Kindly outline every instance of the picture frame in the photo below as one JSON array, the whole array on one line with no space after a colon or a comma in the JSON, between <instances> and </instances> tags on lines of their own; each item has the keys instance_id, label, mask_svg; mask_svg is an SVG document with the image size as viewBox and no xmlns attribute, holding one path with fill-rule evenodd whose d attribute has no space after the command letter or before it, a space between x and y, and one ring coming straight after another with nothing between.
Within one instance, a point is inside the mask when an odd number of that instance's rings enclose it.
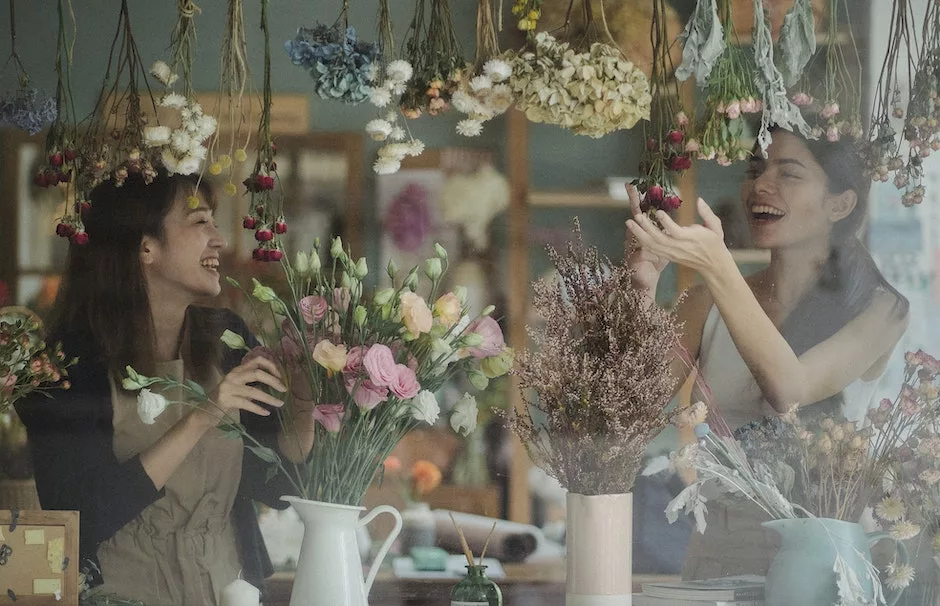
<instances>
[{"instance_id":1,"label":"picture frame","mask_svg":"<svg viewBox=\"0 0 940 606\"><path fill-rule=\"evenodd\" d=\"M5 545L12 550L0 566L0 599L7 600L20 606L77 606L79 602L79 511L0 510L0 550Z\"/></svg>"}]
</instances>

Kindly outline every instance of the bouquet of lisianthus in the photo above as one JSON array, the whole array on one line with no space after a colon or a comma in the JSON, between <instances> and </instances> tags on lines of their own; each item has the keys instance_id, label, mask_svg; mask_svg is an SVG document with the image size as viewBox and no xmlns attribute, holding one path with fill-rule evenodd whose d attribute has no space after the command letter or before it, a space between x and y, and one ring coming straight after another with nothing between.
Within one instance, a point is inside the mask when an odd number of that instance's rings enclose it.
<instances>
[{"instance_id":1,"label":"bouquet of lisianthus","mask_svg":"<svg viewBox=\"0 0 940 606\"><path fill-rule=\"evenodd\" d=\"M70 389L70 382L66 379L68 366L74 364L76 360L67 361L59 343L49 348L43 338L40 321L32 312L25 308L13 307L0 308L0 414L4 413L18 400L33 392L44 393L52 389Z\"/></svg>"},{"instance_id":2,"label":"bouquet of lisianthus","mask_svg":"<svg viewBox=\"0 0 940 606\"><path fill-rule=\"evenodd\" d=\"M447 382L465 375L476 389L486 389L489 379L506 373L512 362L512 350L506 347L499 324L491 317L492 305L471 316L463 287L441 293L441 279L447 267L447 252L436 245L437 256L427 260L423 273L431 283L423 290L417 266L402 278L391 261L387 270L392 285L369 293L362 282L369 275L365 259L353 260L336 237L329 251L330 265L323 268L317 246L310 254L298 253L294 263L282 260L289 292L284 296L255 280L248 295L263 331L259 336L265 345L246 352L251 356L262 356L275 361L288 388L283 409L278 411L287 443L300 439L293 412L312 409L315 425L312 451L302 464L285 463L275 452L261 445L232 419L223 419L224 427L245 437L246 446L290 479L301 498L356 506L392 450L409 431L423 424L435 424L441 412L435 393ZM476 427L476 403L474 397L463 397L454 406L449 423L455 432L467 435ZM189 390L190 397L206 407L212 404L198 386L162 379L143 377L129 371L128 387L147 387L154 381ZM231 348L248 350L242 338L228 330L221 339Z\"/></svg>"}]
</instances>

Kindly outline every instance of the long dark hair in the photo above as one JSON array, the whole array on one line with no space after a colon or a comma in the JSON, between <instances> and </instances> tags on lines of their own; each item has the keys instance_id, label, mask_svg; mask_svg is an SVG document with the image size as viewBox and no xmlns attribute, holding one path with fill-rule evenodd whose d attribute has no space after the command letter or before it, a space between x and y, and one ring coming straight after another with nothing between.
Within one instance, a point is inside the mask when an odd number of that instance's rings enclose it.
<instances>
[{"instance_id":1,"label":"long dark hair","mask_svg":"<svg viewBox=\"0 0 940 606\"><path fill-rule=\"evenodd\" d=\"M878 290L890 293L896 298L895 313L899 318L907 314L909 303L882 275L868 251L859 238L867 213L871 180L865 173L859 145L854 139L846 136L835 142L824 140L808 140L795 133L790 133L802 140L827 175L829 193L838 194L852 189L857 197L857 203L851 213L833 226L830 243L830 254L820 273L818 281L801 299L781 327L781 332L797 356L801 355L814 346L832 336L869 306Z\"/></svg>"},{"instance_id":2,"label":"long dark hair","mask_svg":"<svg viewBox=\"0 0 940 606\"><path fill-rule=\"evenodd\" d=\"M164 221L178 197L201 192L211 208L215 209L215 199L209 184L195 176L169 175L161 170L150 185L134 174L118 187L110 179L95 187L90 194L91 207L82 218L89 239L86 245L70 245L65 273L56 299L51 326L53 335L75 330L86 333L94 342L112 374L123 374L124 365L131 364L144 373L153 372L155 344L154 327L140 257L140 246L144 235L164 240Z\"/></svg>"}]
</instances>

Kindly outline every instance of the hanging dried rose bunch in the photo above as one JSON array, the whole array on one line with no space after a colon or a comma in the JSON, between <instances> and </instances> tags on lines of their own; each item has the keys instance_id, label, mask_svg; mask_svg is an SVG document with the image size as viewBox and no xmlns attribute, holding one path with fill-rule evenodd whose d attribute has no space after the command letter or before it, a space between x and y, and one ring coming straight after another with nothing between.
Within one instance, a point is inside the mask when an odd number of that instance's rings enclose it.
<instances>
[{"instance_id":1,"label":"hanging dried rose bunch","mask_svg":"<svg viewBox=\"0 0 940 606\"><path fill-rule=\"evenodd\" d=\"M911 25L918 23L907 0L893 0L890 30L891 34L873 100L866 154L867 169L873 180L887 182L891 172L896 170L895 185L900 189L906 189L901 201L908 207L922 201L925 190L922 184L923 174L920 142L913 135L909 142L907 161L902 156L901 139L898 135L906 111L899 76L916 71L912 65L917 55Z\"/></svg>"},{"instance_id":2,"label":"hanging dried rose bunch","mask_svg":"<svg viewBox=\"0 0 940 606\"><path fill-rule=\"evenodd\" d=\"M644 212L654 213L658 210L670 211L678 209L682 202L674 187L676 177L692 166L692 154L699 149L697 141L689 136L690 120L682 108L672 60L669 50L671 45L666 28L667 0L653 0L653 11L650 36L653 48L650 82L652 100L651 120L643 123L644 139L646 143L639 166L640 177L633 182L642 197L641 208Z\"/></svg>"},{"instance_id":3,"label":"hanging dried rose bunch","mask_svg":"<svg viewBox=\"0 0 940 606\"><path fill-rule=\"evenodd\" d=\"M530 40L529 47L510 54L513 73L510 82L517 106L533 122L555 124L576 133L597 138L618 130L633 128L640 120L649 120L651 99L649 82L645 74L623 55L607 29L603 9L597 16L589 0L577 0L584 15L583 32L569 32L570 21L562 29L563 39L557 39L549 32L540 32ZM571 0L569 10L574 8L576 0Z\"/></svg>"},{"instance_id":4,"label":"hanging dried rose bunch","mask_svg":"<svg viewBox=\"0 0 940 606\"><path fill-rule=\"evenodd\" d=\"M271 119L272 97L270 55L270 31L268 17L269 0L261 0L261 27L264 39L264 74L263 78L261 114L258 130L258 150L253 172L242 182L250 196L250 212L243 218L243 228L254 231L254 237L258 244L252 252L252 258L257 261L274 262L281 261L283 254L279 242L279 236L287 232L287 225L283 212L283 199L280 191L276 189L278 179L275 159L276 148L271 135Z\"/></svg>"},{"instance_id":5,"label":"hanging dried rose bunch","mask_svg":"<svg viewBox=\"0 0 940 606\"><path fill-rule=\"evenodd\" d=\"M815 54L801 74L797 73L796 84L791 95L791 100L813 119L813 135L817 138L824 137L830 141L837 141L843 136L860 137L862 133L861 116L861 98L862 69L858 50L851 28L851 19L848 0L828 0L829 6L827 35L820 49Z\"/></svg>"},{"instance_id":6,"label":"hanging dried rose bunch","mask_svg":"<svg viewBox=\"0 0 940 606\"><path fill-rule=\"evenodd\" d=\"M89 190L109 178L119 187L131 175L138 175L148 184L156 177L155 156L145 144L144 131L149 122L143 111L144 106L156 117L158 107L147 82L147 73L135 41L130 18L127 0L121 0L117 30L112 46L104 80L100 90L95 108L90 118L82 148L82 166L86 180L85 184ZM146 91L141 94L141 84Z\"/></svg>"},{"instance_id":7,"label":"hanging dried rose bunch","mask_svg":"<svg viewBox=\"0 0 940 606\"><path fill-rule=\"evenodd\" d=\"M434 116L446 110L463 74L464 61L454 25L448 0L416 0L415 13L405 38L403 59L413 67L413 78L406 84L401 103L403 114L409 118L418 118L424 113Z\"/></svg>"}]
</instances>

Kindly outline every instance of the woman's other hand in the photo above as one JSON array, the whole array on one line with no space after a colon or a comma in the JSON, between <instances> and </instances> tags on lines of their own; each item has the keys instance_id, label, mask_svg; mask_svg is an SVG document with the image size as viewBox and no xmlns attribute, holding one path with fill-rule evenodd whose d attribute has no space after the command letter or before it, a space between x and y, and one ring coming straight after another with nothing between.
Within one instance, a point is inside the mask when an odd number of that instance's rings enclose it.
<instances>
[{"instance_id":1,"label":"woman's other hand","mask_svg":"<svg viewBox=\"0 0 940 606\"><path fill-rule=\"evenodd\" d=\"M277 367L273 361L262 357L254 357L231 370L209 396L210 402L207 409L198 409L193 412L201 423L208 427L216 426L221 422L230 422L235 420L237 411L244 411L263 416L271 415L271 411L263 405L280 408L284 402L252 384L256 383L266 385L279 392L286 392L286 388L282 381Z\"/></svg>"},{"instance_id":2,"label":"woman's other hand","mask_svg":"<svg viewBox=\"0 0 940 606\"><path fill-rule=\"evenodd\" d=\"M670 260L664 256L655 253L640 243L633 235L634 242L630 249L628 260L628 266L634 271L633 284L639 289L649 291L651 297L655 295L655 291L662 272ZM635 186L628 183L626 187L632 213L635 217L642 214L639 195Z\"/></svg>"},{"instance_id":3,"label":"woman's other hand","mask_svg":"<svg viewBox=\"0 0 940 606\"><path fill-rule=\"evenodd\" d=\"M663 211L657 211L656 216L662 227L657 226L646 214L634 211L634 218L627 221L627 227L644 250L648 250L651 255L674 262L694 270L706 277L723 266L730 258L730 254L724 242L724 236L720 220L700 197L697 202L697 209L704 223L681 227Z\"/></svg>"}]
</instances>

